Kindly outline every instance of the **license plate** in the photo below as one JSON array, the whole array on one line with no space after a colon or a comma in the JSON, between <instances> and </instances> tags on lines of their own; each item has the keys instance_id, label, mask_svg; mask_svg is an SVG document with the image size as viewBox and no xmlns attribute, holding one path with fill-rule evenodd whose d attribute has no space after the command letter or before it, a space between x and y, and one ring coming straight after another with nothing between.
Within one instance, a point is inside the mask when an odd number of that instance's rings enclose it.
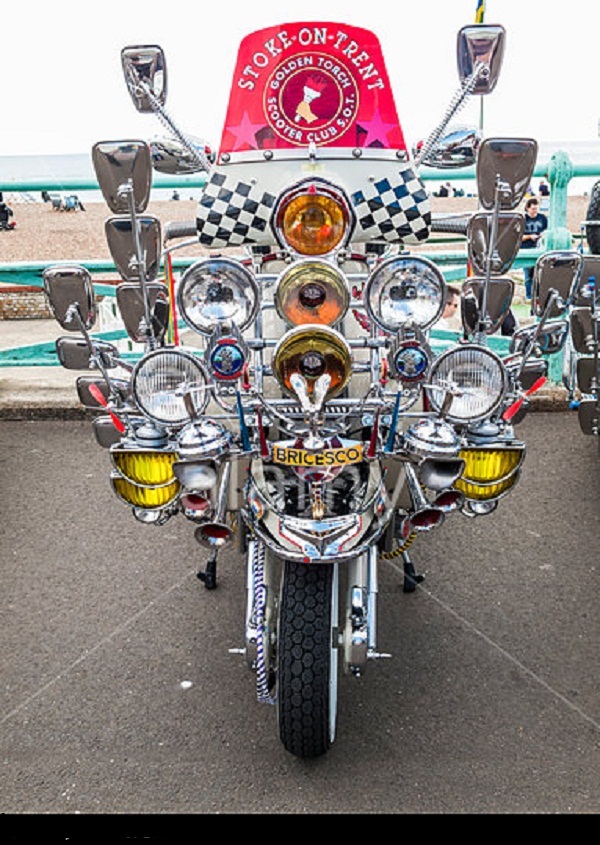
<instances>
[{"instance_id":1,"label":"license plate","mask_svg":"<svg viewBox=\"0 0 600 845\"><path fill-rule=\"evenodd\" d=\"M291 466L306 467L337 467L357 463L363 461L363 444L359 444L337 448L326 449L319 452L313 452L302 449L274 445L272 455L274 462Z\"/></svg>"}]
</instances>

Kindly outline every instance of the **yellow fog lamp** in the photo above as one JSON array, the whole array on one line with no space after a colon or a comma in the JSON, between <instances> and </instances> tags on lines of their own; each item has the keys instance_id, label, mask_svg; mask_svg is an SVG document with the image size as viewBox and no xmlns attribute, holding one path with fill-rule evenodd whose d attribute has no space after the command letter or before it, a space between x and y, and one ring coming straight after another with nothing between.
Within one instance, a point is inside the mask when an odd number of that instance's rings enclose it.
<instances>
[{"instance_id":1,"label":"yellow fog lamp","mask_svg":"<svg viewBox=\"0 0 600 845\"><path fill-rule=\"evenodd\" d=\"M178 460L176 452L149 450L126 449L114 446L110 451L111 460L116 470L126 479L136 484L147 486L161 486L175 482L173 465Z\"/></svg>"},{"instance_id":2,"label":"yellow fog lamp","mask_svg":"<svg viewBox=\"0 0 600 845\"><path fill-rule=\"evenodd\" d=\"M146 510L160 509L174 501L180 490L180 485L177 480L158 486L149 486L134 483L117 472L113 471L110 479L113 490L119 499L130 506Z\"/></svg>"},{"instance_id":3,"label":"yellow fog lamp","mask_svg":"<svg viewBox=\"0 0 600 845\"><path fill-rule=\"evenodd\" d=\"M284 390L291 395L295 395L290 379L294 373L299 373L306 379L309 395L312 394L315 381L324 374L328 374L331 379L326 399L332 398L340 393L348 383L352 370L352 365L350 348L344 338L334 330L328 327L315 325L307 325L290 330L278 343L273 356L273 373Z\"/></svg>"},{"instance_id":4,"label":"yellow fog lamp","mask_svg":"<svg viewBox=\"0 0 600 845\"><path fill-rule=\"evenodd\" d=\"M275 296L275 305L279 316L291 325L316 324L333 326L343 318L348 308L350 296L344 274L336 267L323 261L313 260L304 260L283 271L278 281Z\"/></svg>"},{"instance_id":5,"label":"yellow fog lamp","mask_svg":"<svg viewBox=\"0 0 600 845\"><path fill-rule=\"evenodd\" d=\"M521 467L525 454L525 444L518 443L503 447L467 447L461 450L458 456L466 462L463 473L453 486L462 492L467 500L476 501L484 501L496 499L507 493L516 483L519 477Z\"/></svg>"},{"instance_id":6,"label":"yellow fog lamp","mask_svg":"<svg viewBox=\"0 0 600 845\"><path fill-rule=\"evenodd\" d=\"M350 233L350 213L348 204L342 194L329 186L311 181L284 196L275 212L275 229L282 242L298 253L305 255L325 255L344 243Z\"/></svg>"}]
</instances>

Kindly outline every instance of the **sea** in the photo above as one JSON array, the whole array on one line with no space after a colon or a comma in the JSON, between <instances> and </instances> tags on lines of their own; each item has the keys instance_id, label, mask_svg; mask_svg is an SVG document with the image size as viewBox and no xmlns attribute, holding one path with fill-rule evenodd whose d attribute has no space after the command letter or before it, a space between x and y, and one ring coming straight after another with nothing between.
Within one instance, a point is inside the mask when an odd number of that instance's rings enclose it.
<instances>
[{"instance_id":1,"label":"sea","mask_svg":"<svg viewBox=\"0 0 600 845\"><path fill-rule=\"evenodd\" d=\"M97 189L72 189L67 185L70 180L97 182L90 153L67 153L69 154L0 156L0 190L4 195L4 200L10 203L43 201L40 190L28 190L10 191L10 184L28 182L40 186L46 179L55 183L50 192L66 195L77 194L82 203L103 202L101 191ZM600 180L600 139L579 141L556 141L538 142L538 152L536 170L540 175L532 180L534 191L553 155L559 151L566 153L573 165L575 174L569 182L567 190L569 195L589 195L596 181ZM439 180L431 176L427 180L428 191L436 191L439 184L449 182L469 195L477 193L475 179L462 177L459 171L445 170L439 172ZM150 199L157 201L173 198L174 189L159 186L161 178L159 173L155 178ZM180 199L198 200L202 193L202 184L197 185L187 184L177 189ZM577 168L585 168L585 175L577 175Z\"/></svg>"}]
</instances>

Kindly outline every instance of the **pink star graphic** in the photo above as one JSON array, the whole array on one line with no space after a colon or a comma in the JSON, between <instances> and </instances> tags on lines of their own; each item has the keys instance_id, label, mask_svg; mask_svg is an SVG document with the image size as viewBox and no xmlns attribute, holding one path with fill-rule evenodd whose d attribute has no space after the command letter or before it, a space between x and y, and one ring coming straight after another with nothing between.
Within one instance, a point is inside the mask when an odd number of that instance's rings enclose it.
<instances>
[{"instance_id":1,"label":"pink star graphic","mask_svg":"<svg viewBox=\"0 0 600 845\"><path fill-rule=\"evenodd\" d=\"M379 110L374 113L372 120L368 122L361 121L361 126L367 133L367 137L364 142L365 148L375 141L381 141L385 147L389 147L388 134L391 130L398 129L398 124L394 122L392 123L383 123Z\"/></svg>"},{"instance_id":2,"label":"pink star graphic","mask_svg":"<svg viewBox=\"0 0 600 845\"><path fill-rule=\"evenodd\" d=\"M241 149L245 144L252 149L257 149L256 133L262 129L265 124L253 124L248 115L245 111L241 122L237 127L227 126L227 130L237 138L232 149L237 150Z\"/></svg>"}]
</instances>

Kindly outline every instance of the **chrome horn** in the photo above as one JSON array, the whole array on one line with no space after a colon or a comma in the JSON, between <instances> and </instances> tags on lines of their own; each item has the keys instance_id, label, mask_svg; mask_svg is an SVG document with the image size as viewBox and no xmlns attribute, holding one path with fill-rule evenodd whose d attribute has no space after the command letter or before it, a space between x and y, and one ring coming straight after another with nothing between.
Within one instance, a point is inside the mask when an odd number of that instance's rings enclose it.
<instances>
[{"instance_id":1,"label":"chrome horn","mask_svg":"<svg viewBox=\"0 0 600 845\"><path fill-rule=\"evenodd\" d=\"M404 466L407 485L413 507L412 512L406 516L402 524L401 534L405 538L415 531L428 531L442 524L445 518L445 514L443 510L429 502L424 493L413 466L407 461Z\"/></svg>"},{"instance_id":2,"label":"chrome horn","mask_svg":"<svg viewBox=\"0 0 600 845\"><path fill-rule=\"evenodd\" d=\"M218 549L230 542L233 538L234 531L226 524L225 519L231 474L231 461L225 461L220 469L216 487L218 491L214 516L212 521L208 521L200 525L195 531L195 538L199 544L212 550Z\"/></svg>"}]
</instances>

